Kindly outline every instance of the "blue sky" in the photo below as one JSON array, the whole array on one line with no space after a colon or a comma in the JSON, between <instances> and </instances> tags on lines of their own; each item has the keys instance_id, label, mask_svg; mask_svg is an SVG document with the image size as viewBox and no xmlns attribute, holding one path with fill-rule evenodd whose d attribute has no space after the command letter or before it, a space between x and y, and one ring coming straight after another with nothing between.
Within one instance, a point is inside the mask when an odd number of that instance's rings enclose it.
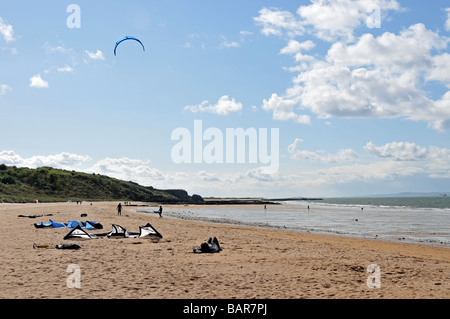
<instances>
[{"instance_id":1,"label":"blue sky","mask_svg":"<svg viewBox=\"0 0 450 319\"><path fill-rule=\"evenodd\" d=\"M450 53L450 6L443 1L362 0L310 1L173 1L3 1L0 6L0 162L10 165L32 167L47 166L103 174L160 188L180 188L206 196L345 196L405 192L441 192L450 190ZM278 169L268 175L264 168L268 165L258 156L257 161L200 163L176 163L172 155L173 148L186 140L170 138L177 128L183 128L194 137L196 120L202 123L202 133L210 127L221 134L223 144L203 139L202 146L212 145L226 154L226 129L254 129L259 142L270 141L271 129L278 129L279 137L275 144L268 143L269 150L279 149ZM125 36L135 36L145 44L145 52L136 41L123 41L114 57L114 44ZM265 139L258 129L267 129L269 138Z\"/></svg>"}]
</instances>

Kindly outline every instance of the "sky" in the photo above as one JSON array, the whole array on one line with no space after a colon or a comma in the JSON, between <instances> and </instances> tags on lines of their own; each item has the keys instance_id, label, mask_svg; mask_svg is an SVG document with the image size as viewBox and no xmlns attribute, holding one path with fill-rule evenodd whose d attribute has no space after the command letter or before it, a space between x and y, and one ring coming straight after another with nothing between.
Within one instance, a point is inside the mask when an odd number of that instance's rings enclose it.
<instances>
[{"instance_id":1,"label":"sky","mask_svg":"<svg viewBox=\"0 0 450 319\"><path fill-rule=\"evenodd\" d=\"M408 192L450 192L450 4L445 1L367 0L278 0L216 1L206 0L128 1L22 1L0 2L0 163L12 166L34 168L44 166L106 175L161 189L179 188L206 197L335 197ZM134 40L123 41L114 52L116 41L130 35L141 40L145 50Z\"/></svg>"}]
</instances>

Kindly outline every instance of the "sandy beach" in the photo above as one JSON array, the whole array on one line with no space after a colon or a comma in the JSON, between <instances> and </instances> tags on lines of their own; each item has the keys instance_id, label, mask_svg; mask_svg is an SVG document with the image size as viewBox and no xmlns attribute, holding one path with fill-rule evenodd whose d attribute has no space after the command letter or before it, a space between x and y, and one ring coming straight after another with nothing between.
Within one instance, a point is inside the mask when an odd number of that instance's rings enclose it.
<instances>
[{"instance_id":1,"label":"sandy beach","mask_svg":"<svg viewBox=\"0 0 450 319\"><path fill-rule=\"evenodd\" d=\"M333 298L354 299L409 299L418 298L433 299L450 298L450 250L445 248L303 233L271 229L183 220L136 212L136 207L126 205L120 217L116 211L117 203L84 203L80 206L75 203L27 204L0 204L1 239L0 299L109 299L113 298L130 299L246 299L250 298L267 299ZM70 229L36 229L33 224L50 220L57 222L94 220L102 224L105 229L87 231L91 233L109 233L112 224L118 224L134 232L149 222L164 236L159 242L138 238L116 239L101 238L75 242L62 240ZM213 254L194 254L192 249L215 235L224 251ZM78 250L34 249L32 244L53 245L76 242L83 247ZM72 274L66 270L75 263L80 269L80 288L68 288L67 278ZM369 265L378 265L380 287L368 288L367 280L372 274L367 272ZM24 218L17 215L48 215L38 218Z\"/></svg>"}]
</instances>

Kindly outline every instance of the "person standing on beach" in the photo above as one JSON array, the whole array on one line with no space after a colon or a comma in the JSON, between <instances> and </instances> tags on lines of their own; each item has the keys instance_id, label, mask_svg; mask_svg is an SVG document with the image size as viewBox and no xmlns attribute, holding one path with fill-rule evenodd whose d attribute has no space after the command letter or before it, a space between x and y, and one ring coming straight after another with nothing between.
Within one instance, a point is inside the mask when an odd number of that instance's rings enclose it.
<instances>
[{"instance_id":1,"label":"person standing on beach","mask_svg":"<svg viewBox=\"0 0 450 319\"><path fill-rule=\"evenodd\" d=\"M161 219L162 217L162 213L163 209L161 205L158 212L160 217Z\"/></svg>"},{"instance_id":2,"label":"person standing on beach","mask_svg":"<svg viewBox=\"0 0 450 319\"><path fill-rule=\"evenodd\" d=\"M119 215L121 215L122 210L122 206L120 202L117 207L118 216Z\"/></svg>"}]
</instances>

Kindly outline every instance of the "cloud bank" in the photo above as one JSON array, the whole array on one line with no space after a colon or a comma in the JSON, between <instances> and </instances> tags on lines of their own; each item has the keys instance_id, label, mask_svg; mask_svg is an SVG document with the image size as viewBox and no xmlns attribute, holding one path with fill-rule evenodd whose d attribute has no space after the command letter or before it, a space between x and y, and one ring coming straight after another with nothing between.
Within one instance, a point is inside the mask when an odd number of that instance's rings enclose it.
<instances>
[{"instance_id":1,"label":"cloud bank","mask_svg":"<svg viewBox=\"0 0 450 319\"><path fill-rule=\"evenodd\" d=\"M372 12L369 8L378 8L383 12L402 10L396 1L367 0L353 1L347 0L331 1L317 0L306 6L300 6L295 14L277 9L264 8L254 20L261 28L262 34L290 37L286 46L279 53L292 55L295 66L287 69L298 73L284 94L274 93L267 99L263 100L262 109L272 112L274 120L291 120L303 124L311 124L310 113L315 114L319 119L340 118L359 118L386 119L399 118L415 121L426 122L431 128L441 131L450 128L450 75L447 71L450 67L450 55L442 51L447 49L450 38L428 29L421 23L415 24L397 33L385 32L377 36L367 33L355 37L355 29L362 27ZM317 44L311 40L300 42L293 38L306 33L311 34L319 40L333 42L324 56L312 56L305 53ZM430 82L439 84L448 91L440 96L433 96L425 89Z\"/></svg>"}]
</instances>

